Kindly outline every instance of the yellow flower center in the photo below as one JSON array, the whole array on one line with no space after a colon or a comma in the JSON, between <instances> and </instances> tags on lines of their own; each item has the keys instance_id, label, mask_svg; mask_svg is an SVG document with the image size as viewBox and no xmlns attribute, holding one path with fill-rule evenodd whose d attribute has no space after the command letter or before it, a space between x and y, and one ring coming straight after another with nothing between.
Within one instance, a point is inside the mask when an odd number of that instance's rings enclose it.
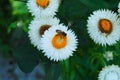
<instances>
[{"instance_id":1,"label":"yellow flower center","mask_svg":"<svg viewBox=\"0 0 120 80\"><path fill-rule=\"evenodd\" d=\"M49 0L36 0L37 5L43 8L46 8L49 4Z\"/></svg>"},{"instance_id":2,"label":"yellow flower center","mask_svg":"<svg viewBox=\"0 0 120 80\"><path fill-rule=\"evenodd\" d=\"M50 27L50 25L45 25L41 26L41 28L39 30L39 35L42 36L46 30L48 30Z\"/></svg>"},{"instance_id":3,"label":"yellow flower center","mask_svg":"<svg viewBox=\"0 0 120 80\"><path fill-rule=\"evenodd\" d=\"M58 33L53 37L52 42L53 47L57 48L55 49L60 49L65 47L67 44L67 36L66 36L62 34Z\"/></svg>"},{"instance_id":4,"label":"yellow flower center","mask_svg":"<svg viewBox=\"0 0 120 80\"><path fill-rule=\"evenodd\" d=\"M101 32L109 34L112 32L112 24L110 20L106 19L101 19L99 22L99 28Z\"/></svg>"}]
</instances>

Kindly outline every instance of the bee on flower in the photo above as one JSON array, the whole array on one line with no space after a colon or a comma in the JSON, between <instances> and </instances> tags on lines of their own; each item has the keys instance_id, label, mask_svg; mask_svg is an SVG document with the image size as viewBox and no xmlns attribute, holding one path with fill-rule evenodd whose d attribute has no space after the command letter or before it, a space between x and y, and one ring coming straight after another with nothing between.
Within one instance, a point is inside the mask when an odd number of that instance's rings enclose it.
<instances>
[{"instance_id":1,"label":"bee on flower","mask_svg":"<svg viewBox=\"0 0 120 80\"><path fill-rule=\"evenodd\" d=\"M73 55L74 52L72 51L75 51L77 47L77 38L74 32L66 27L66 26L59 24L59 25L52 27L48 30L46 31L45 32L42 38L41 39L41 45L42 43L41 48L42 49L45 56L46 56L51 60L57 61L61 61L66 59Z\"/></svg>"}]
</instances>

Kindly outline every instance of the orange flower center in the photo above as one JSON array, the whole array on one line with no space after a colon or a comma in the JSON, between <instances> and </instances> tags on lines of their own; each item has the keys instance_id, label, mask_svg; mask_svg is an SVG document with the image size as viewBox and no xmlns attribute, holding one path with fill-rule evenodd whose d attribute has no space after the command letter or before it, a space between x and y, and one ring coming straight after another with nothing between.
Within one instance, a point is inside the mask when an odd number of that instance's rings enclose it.
<instances>
[{"instance_id":1,"label":"orange flower center","mask_svg":"<svg viewBox=\"0 0 120 80\"><path fill-rule=\"evenodd\" d=\"M60 49L65 47L67 44L67 36L66 36L62 34L58 33L53 37L52 42L53 47L57 48L55 49Z\"/></svg>"},{"instance_id":2,"label":"orange flower center","mask_svg":"<svg viewBox=\"0 0 120 80\"><path fill-rule=\"evenodd\" d=\"M41 26L41 28L39 30L39 35L42 36L46 30L48 30L50 27L50 25L45 25Z\"/></svg>"},{"instance_id":3,"label":"orange flower center","mask_svg":"<svg viewBox=\"0 0 120 80\"><path fill-rule=\"evenodd\" d=\"M37 5L41 7L46 8L49 4L49 0L36 0Z\"/></svg>"},{"instance_id":4,"label":"orange flower center","mask_svg":"<svg viewBox=\"0 0 120 80\"><path fill-rule=\"evenodd\" d=\"M101 19L99 22L99 28L101 32L109 34L112 32L112 24L110 20L106 19Z\"/></svg>"}]
</instances>

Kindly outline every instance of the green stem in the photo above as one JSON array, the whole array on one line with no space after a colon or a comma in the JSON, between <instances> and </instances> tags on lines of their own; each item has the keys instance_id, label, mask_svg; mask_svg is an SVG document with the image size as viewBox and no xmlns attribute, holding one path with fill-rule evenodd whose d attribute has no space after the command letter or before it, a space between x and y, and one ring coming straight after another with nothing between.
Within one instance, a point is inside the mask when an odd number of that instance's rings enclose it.
<instances>
[{"instance_id":1,"label":"green stem","mask_svg":"<svg viewBox=\"0 0 120 80\"><path fill-rule=\"evenodd\" d=\"M63 79L61 80L68 80L69 76L69 60L65 60L65 61L60 62L60 64L62 71L62 75L61 75Z\"/></svg>"},{"instance_id":2,"label":"green stem","mask_svg":"<svg viewBox=\"0 0 120 80\"><path fill-rule=\"evenodd\" d=\"M103 52L104 54L107 50L107 46L103 46Z\"/></svg>"}]
</instances>

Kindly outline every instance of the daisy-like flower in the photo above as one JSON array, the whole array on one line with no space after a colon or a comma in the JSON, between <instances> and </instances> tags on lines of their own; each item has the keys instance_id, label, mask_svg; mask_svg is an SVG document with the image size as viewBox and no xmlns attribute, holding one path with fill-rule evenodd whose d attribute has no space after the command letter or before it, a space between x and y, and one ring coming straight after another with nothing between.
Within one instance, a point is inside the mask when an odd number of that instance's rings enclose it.
<instances>
[{"instance_id":1,"label":"daisy-like flower","mask_svg":"<svg viewBox=\"0 0 120 80\"><path fill-rule=\"evenodd\" d=\"M90 36L94 41L95 43L102 44L102 46L108 44L106 45L110 45L108 46L115 44L120 38L120 29L119 22L120 22L118 18L117 14L109 10L96 10L98 11L94 11L92 15L88 18L87 29Z\"/></svg>"},{"instance_id":2,"label":"daisy-like flower","mask_svg":"<svg viewBox=\"0 0 120 80\"><path fill-rule=\"evenodd\" d=\"M65 26L60 24L59 25L49 28L49 30L45 31L45 32L41 39L41 44L42 42L41 48L47 57L51 59L49 60L59 61L64 60L68 58L73 55L73 51L75 51L77 47L77 40L75 35L73 31L71 30L67 30L69 29Z\"/></svg>"},{"instance_id":3,"label":"daisy-like flower","mask_svg":"<svg viewBox=\"0 0 120 80\"><path fill-rule=\"evenodd\" d=\"M120 68L116 65L112 65L110 66L106 66L106 67L101 70L103 71L100 71L99 75L98 80L120 80Z\"/></svg>"},{"instance_id":4,"label":"daisy-like flower","mask_svg":"<svg viewBox=\"0 0 120 80\"><path fill-rule=\"evenodd\" d=\"M58 25L59 23L59 19L55 18L50 18L44 19L46 18L42 18L38 19L34 19L31 23L28 28L29 28L28 34L30 35L28 35L30 39L32 44L36 47L39 49L37 50L40 50L41 42L41 38L45 31L47 30L54 25Z\"/></svg>"},{"instance_id":5,"label":"daisy-like flower","mask_svg":"<svg viewBox=\"0 0 120 80\"><path fill-rule=\"evenodd\" d=\"M41 17L45 17L48 16L46 17L50 16L54 16L58 10L58 8L60 4L60 0L28 0L27 5L29 10L32 14L32 15L37 17L37 18Z\"/></svg>"}]
</instances>

